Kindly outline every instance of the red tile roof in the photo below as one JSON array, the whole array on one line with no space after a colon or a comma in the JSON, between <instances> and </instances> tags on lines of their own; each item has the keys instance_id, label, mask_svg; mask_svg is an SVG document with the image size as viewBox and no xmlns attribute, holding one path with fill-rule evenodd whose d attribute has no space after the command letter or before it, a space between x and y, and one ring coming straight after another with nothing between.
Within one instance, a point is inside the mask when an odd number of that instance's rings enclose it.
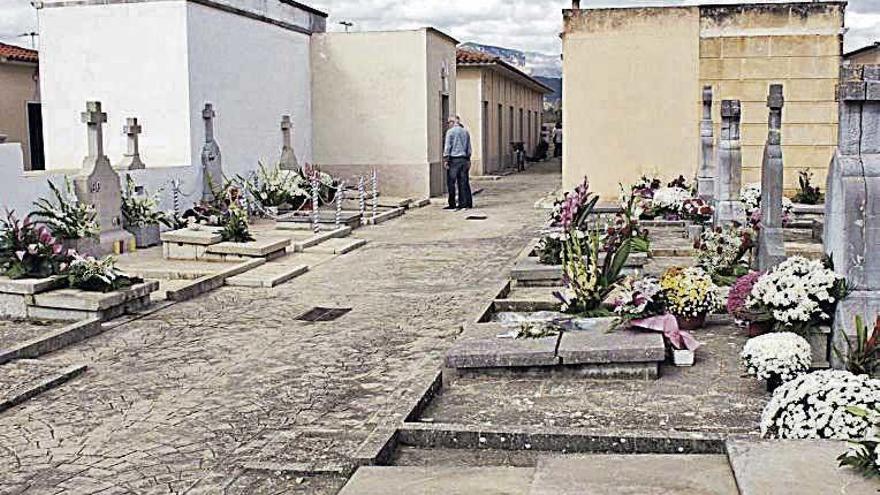
<instances>
[{"instance_id":1,"label":"red tile roof","mask_svg":"<svg viewBox=\"0 0 880 495\"><path fill-rule=\"evenodd\" d=\"M458 66L479 66L494 65L503 68L512 73L517 77L545 93L551 93L554 91L544 84L525 73L521 69L506 62L501 58L477 51L458 48L456 54Z\"/></svg>"},{"instance_id":2,"label":"red tile roof","mask_svg":"<svg viewBox=\"0 0 880 495\"><path fill-rule=\"evenodd\" d=\"M29 62L38 62L38 51L29 49L3 43L0 43L0 60L5 59L12 61Z\"/></svg>"},{"instance_id":3,"label":"red tile roof","mask_svg":"<svg viewBox=\"0 0 880 495\"><path fill-rule=\"evenodd\" d=\"M486 54L481 52L463 49L457 49L457 63L462 64L476 64L493 63L499 61L499 57Z\"/></svg>"}]
</instances>

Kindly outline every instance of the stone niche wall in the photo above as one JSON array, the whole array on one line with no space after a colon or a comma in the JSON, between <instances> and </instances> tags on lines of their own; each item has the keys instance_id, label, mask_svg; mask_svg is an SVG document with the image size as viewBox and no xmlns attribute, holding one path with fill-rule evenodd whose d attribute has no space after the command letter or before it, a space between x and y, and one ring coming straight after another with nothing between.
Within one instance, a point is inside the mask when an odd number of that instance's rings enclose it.
<instances>
[{"instance_id":1,"label":"stone niche wall","mask_svg":"<svg viewBox=\"0 0 880 495\"><path fill-rule=\"evenodd\" d=\"M830 3L710 6L700 7L700 84L713 86L716 102L726 98L742 100L742 129L743 183L760 182L762 152L767 133L766 101L769 84L783 83L786 104L783 113L782 139L785 168L785 189L791 193L797 186L798 171L807 168L813 170L815 183L822 184L837 143L838 114L835 93L841 59L844 3ZM719 105L715 105L713 118L718 136L720 122ZM699 95L694 95L694 101L699 102Z\"/></svg>"}]
</instances>

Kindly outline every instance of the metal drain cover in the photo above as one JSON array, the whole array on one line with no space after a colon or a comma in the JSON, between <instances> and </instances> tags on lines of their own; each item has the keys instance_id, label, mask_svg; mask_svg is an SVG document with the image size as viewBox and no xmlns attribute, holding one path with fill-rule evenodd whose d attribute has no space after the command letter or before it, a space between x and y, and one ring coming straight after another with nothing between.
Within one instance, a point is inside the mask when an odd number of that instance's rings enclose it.
<instances>
[{"instance_id":1,"label":"metal drain cover","mask_svg":"<svg viewBox=\"0 0 880 495\"><path fill-rule=\"evenodd\" d=\"M300 321L313 322L333 321L350 312L352 308L335 308L315 307L295 318L295 319Z\"/></svg>"}]
</instances>

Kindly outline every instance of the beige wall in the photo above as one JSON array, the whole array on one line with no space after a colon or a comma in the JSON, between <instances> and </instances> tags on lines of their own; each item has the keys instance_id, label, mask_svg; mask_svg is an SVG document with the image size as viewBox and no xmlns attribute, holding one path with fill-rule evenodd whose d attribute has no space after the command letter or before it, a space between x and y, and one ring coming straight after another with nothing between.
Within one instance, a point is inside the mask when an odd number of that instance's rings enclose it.
<instances>
[{"instance_id":1,"label":"beige wall","mask_svg":"<svg viewBox=\"0 0 880 495\"><path fill-rule=\"evenodd\" d=\"M30 169L30 156L27 109L27 102L39 101L39 85L34 79L37 73L37 68L36 64L12 63L0 62L0 105L0 134L7 134L7 142L22 142L25 168Z\"/></svg>"},{"instance_id":2,"label":"beige wall","mask_svg":"<svg viewBox=\"0 0 880 495\"><path fill-rule=\"evenodd\" d=\"M563 182L566 189L572 188L588 175L592 188L609 202L618 196L618 182L633 182L641 173L652 172L670 176L694 171L698 158L699 135L696 127L694 99L699 93L699 10L692 8L640 8L566 11L566 25L563 40L563 126Z\"/></svg>"},{"instance_id":3,"label":"beige wall","mask_svg":"<svg viewBox=\"0 0 880 495\"><path fill-rule=\"evenodd\" d=\"M381 189L385 194L427 197L431 190L432 162L441 174L440 155L441 130L440 125L441 65L444 58L450 71L450 112L454 112L455 44L431 30L410 31L314 34L312 38L311 49L312 71L313 153L315 163L329 172L344 176L366 175L372 167L379 169Z\"/></svg>"},{"instance_id":4,"label":"beige wall","mask_svg":"<svg viewBox=\"0 0 880 495\"><path fill-rule=\"evenodd\" d=\"M431 196L437 196L446 192L446 175L442 163L442 158L445 133L447 126L442 114L442 103L444 96L448 99L448 116L453 116L457 115L456 80L457 73L456 62L456 48L457 42L435 30L429 29L425 31L426 36L427 56L426 67L427 92L426 96L427 112L428 159L430 174L429 192Z\"/></svg>"},{"instance_id":5,"label":"beige wall","mask_svg":"<svg viewBox=\"0 0 880 495\"><path fill-rule=\"evenodd\" d=\"M786 98L782 134L787 186L793 189L799 169L812 168L821 184L836 143L837 113L834 95L841 51L840 31L843 25L843 4L833 3L766 4L665 8L606 9L567 11L564 39L564 114L565 136L563 176L566 188L573 187L586 173L601 194L616 194L618 182L630 183L645 171L669 176L694 176L698 164L701 85L713 85L716 103L713 116L718 134L720 100L743 99L743 144L744 182L759 182L761 157L767 132L766 95L770 83L783 83Z\"/></svg>"},{"instance_id":6,"label":"beige wall","mask_svg":"<svg viewBox=\"0 0 880 495\"><path fill-rule=\"evenodd\" d=\"M495 66L460 66L458 70L457 89L459 112L467 128L471 131L473 151L471 175L481 175L493 173L512 165L512 150L509 143L513 141L519 141L521 136L526 145L527 154L531 154L540 136L540 126L543 110L543 94L513 77L506 68ZM513 137L510 136L510 106L514 108ZM485 122L483 106L488 105ZM518 118L522 110L522 126ZM499 103L503 110L499 115L498 107ZM499 120L501 132L499 141Z\"/></svg>"},{"instance_id":7,"label":"beige wall","mask_svg":"<svg viewBox=\"0 0 880 495\"><path fill-rule=\"evenodd\" d=\"M833 4L802 5L799 11L793 11L793 6L742 11L728 7L703 7L701 19L700 65L700 85L713 85L716 100L729 99L742 99L743 183L760 182L763 149L766 141L768 112L766 103L769 84L783 83L785 100L782 134L786 189L792 193L797 186L798 171L809 168L813 171L817 182L823 183L837 140L838 107L835 98L842 48L839 34L843 24L843 8ZM718 136L720 124L720 105L715 105L713 115ZM699 98L695 97L695 106L699 108ZM808 15L795 15L804 11Z\"/></svg>"}]
</instances>

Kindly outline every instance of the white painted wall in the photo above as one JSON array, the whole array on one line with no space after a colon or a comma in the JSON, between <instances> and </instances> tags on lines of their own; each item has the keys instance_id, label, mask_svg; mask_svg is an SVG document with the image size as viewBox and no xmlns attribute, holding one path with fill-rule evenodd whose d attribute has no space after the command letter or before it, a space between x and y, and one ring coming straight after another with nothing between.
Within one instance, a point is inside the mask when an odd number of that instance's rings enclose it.
<instances>
[{"instance_id":1,"label":"white painted wall","mask_svg":"<svg viewBox=\"0 0 880 495\"><path fill-rule=\"evenodd\" d=\"M191 158L192 163L200 163L201 145L204 141L204 124L200 114L206 102L213 103L217 115L215 121L215 137L220 146L224 171L229 177L255 169L259 159L268 165L276 163L281 151L281 115L290 114L294 122L294 147L300 164L312 160L311 70L309 60L310 36L193 3L187 5L189 76L189 110L192 116L189 131L194 141Z\"/></svg>"},{"instance_id":2,"label":"white painted wall","mask_svg":"<svg viewBox=\"0 0 880 495\"><path fill-rule=\"evenodd\" d=\"M41 34L40 65L45 148L47 169L78 168L87 151L85 126L79 120L87 100L99 100L108 114L108 123L105 127L105 152L114 164L121 159L126 143L122 130L126 116L137 116L144 129L141 139L142 158L150 167L185 166L191 161L189 100L186 27L186 3L181 0L159 2L48 8L39 9Z\"/></svg>"}]
</instances>

